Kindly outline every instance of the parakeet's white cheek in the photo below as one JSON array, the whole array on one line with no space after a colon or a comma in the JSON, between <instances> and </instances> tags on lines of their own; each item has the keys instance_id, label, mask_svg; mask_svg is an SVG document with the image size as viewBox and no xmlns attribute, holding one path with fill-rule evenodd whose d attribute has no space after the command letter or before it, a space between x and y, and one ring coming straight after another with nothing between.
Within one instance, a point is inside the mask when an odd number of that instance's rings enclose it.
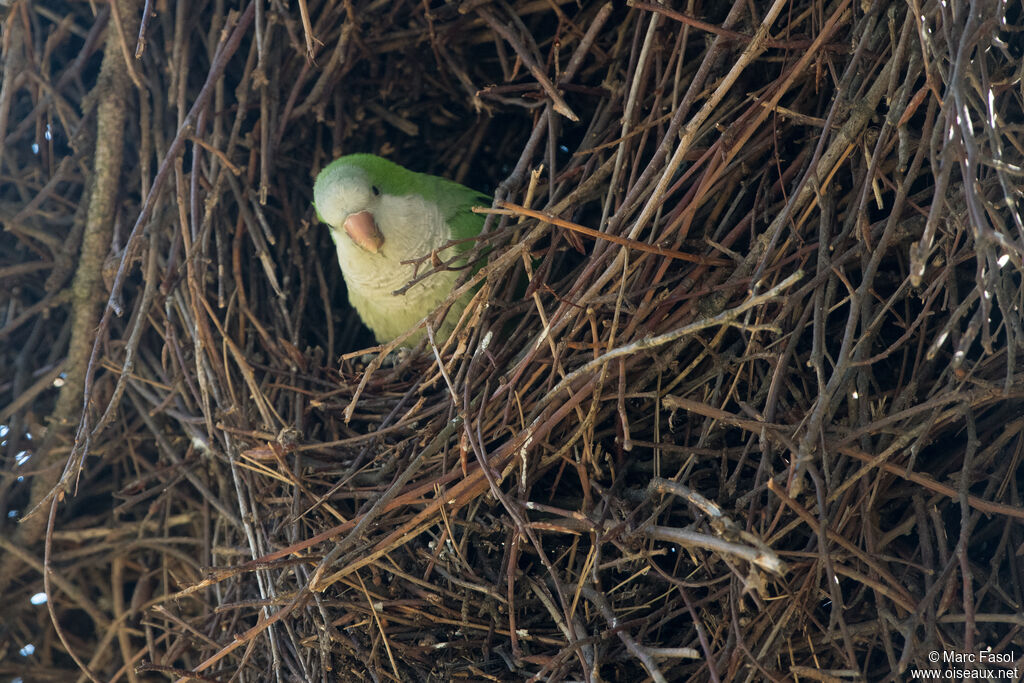
<instances>
[{"instance_id":1,"label":"parakeet's white cheek","mask_svg":"<svg viewBox=\"0 0 1024 683\"><path fill-rule=\"evenodd\" d=\"M348 215L352 212L349 208L348 203L341 198L329 198L317 202L317 209L322 219L332 227L332 230L340 229Z\"/></svg>"},{"instance_id":2,"label":"parakeet's white cheek","mask_svg":"<svg viewBox=\"0 0 1024 683\"><path fill-rule=\"evenodd\" d=\"M331 226L342 226L349 215L374 208L376 200L369 183L357 179L349 178L342 182L325 182L314 187L314 200L320 217Z\"/></svg>"}]
</instances>

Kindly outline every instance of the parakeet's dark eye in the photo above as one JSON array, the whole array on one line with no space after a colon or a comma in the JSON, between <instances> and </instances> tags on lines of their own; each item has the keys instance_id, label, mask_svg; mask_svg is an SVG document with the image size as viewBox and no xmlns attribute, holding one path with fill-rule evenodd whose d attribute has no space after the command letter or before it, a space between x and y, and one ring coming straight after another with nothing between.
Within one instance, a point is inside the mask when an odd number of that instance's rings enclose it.
<instances>
[{"instance_id":1,"label":"parakeet's dark eye","mask_svg":"<svg viewBox=\"0 0 1024 683\"><path fill-rule=\"evenodd\" d=\"M375 196L379 196L381 194L379 188L376 186L372 186L371 189L372 191Z\"/></svg>"}]
</instances>

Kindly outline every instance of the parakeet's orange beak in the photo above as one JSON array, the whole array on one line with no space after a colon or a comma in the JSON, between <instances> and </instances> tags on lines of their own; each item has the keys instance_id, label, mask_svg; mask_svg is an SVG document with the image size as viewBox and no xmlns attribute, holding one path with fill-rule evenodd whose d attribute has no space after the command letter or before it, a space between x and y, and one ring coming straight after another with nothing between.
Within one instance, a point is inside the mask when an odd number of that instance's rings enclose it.
<instances>
[{"instance_id":1,"label":"parakeet's orange beak","mask_svg":"<svg viewBox=\"0 0 1024 683\"><path fill-rule=\"evenodd\" d=\"M384 237L375 222L373 214L367 211L350 214L345 220L343 226L349 237L360 247L374 254L378 253L384 242Z\"/></svg>"}]
</instances>

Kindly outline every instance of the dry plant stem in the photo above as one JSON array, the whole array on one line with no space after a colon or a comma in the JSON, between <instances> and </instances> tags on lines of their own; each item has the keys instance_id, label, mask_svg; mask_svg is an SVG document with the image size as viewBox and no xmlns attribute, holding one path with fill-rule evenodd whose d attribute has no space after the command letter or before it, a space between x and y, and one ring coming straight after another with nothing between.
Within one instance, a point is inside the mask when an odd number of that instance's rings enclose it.
<instances>
[{"instance_id":1,"label":"dry plant stem","mask_svg":"<svg viewBox=\"0 0 1024 683\"><path fill-rule=\"evenodd\" d=\"M53 585L59 590L66 594L75 605L81 609L103 629L108 627L110 621L88 596L84 594L74 582L67 579L62 573L52 572ZM0 546L6 555L10 556L30 567L41 574L45 574L46 570L42 560L16 544L16 540L0 536Z\"/></svg>"},{"instance_id":2,"label":"dry plant stem","mask_svg":"<svg viewBox=\"0 0 1024 683\"><path fill-rule=\"evenodd\" d=\"M86 380L88 358L95 341L94 332L102 295L102 266L109 250L115 215L115 199L122 169L123 143L130 84L124 59L116 48L118 37L113 31L108 31L101 74L94 91L100 102L97 117L97 142L94 167L94 183L89 199L85 230L71 289L71 339L65 366L65 380L38 453L40 474L33 478L29 505L30 513L23 518L14 538L22 547L35 547L47 522L40 514L30 514L44 503L59 479L56 450L75 420ZM11 555L5 555L0 565L0 585L7 584L18 563Z\"/></svg>"},{"instance_id":3,"label":"dry plant stem","mask_svg":"<svg viewBox=\"0 0 1024 683\"><path fill-rule=\"evenodd\" d=\"M636 656L652 679L658 683L667 683L667 680L661 672L649 651L638 643L624 630L618 626L618 619L603 594L588 586L584 586L581 593L596 606L608 623L610 627L623 642L632 654Z\"/></svg>"},{"instance_id":4,"label":"dry plant stem","mask_svg":"<svg viewBox=\"0 0 1024 683\"><path fill-rule=\"evenodd\" d=\"M75 450L61 479L66 481L76 474L85 455L88 451L92 428L89 419L89 407L95 366L100 346L110 322L110 315L121 310L115 305L141 234L141 229L148 221L152 213L157 196L187 138L188 132L212 94L212 86L220 77L238 46L252 19L253 3L240 16L232 31L218 51L206 81L168 150L151 186L151 190L127 239L121 263L114 280L107 305L99 322L83 379L82 391L78 395L83 397L81 421L75 441Z\"/></svg>"},{"instance_id":5,"label":"dry plant stem","mask_svg":"<svg viewBox=\"0 0 1024 683\"><path fill-rule=\"evenodd\" d=\"M44 467L32 483L30 510L18 528L18 542L33 547L46 527L44 584L51 597L47 604L55 627L58 623L50 588L52 535L56 507L62 496L57 495L58 482L63 480L69 487L88 446L90 390L94 365L110 314L114 310L140 228L148 218L148 211L144 209L131 233L97 334L97 319L102 293L99 288L104 260L109 250L115 210L114 201L120 181L130 70L123 47L123 35L113 30L108 30L100 78L94 91L98 102L94 184L90 196L85 230L72 289L72 334L68 357L65 382L38 455L43 464L50 462L59 437L74 421L77 406L81 406L79 433L75 440L75 452L69 459L62 475L57 476L57 470ZM0 583L5 583L18 564L15 556L7 554L0 565ZM98 680L66 640L62 628L56 629L67 651L93 680ZM33 513L52 496L48 519ZM126 16L134 16L134 3L122 8ZM164 175L169 167L165 160L162 170ZM184 142L183 129L177 139Z\"/></svg>"},{"instance_id":6,"label":"dry plant stem","mask_svg":"<svg viewBox=\"0 0 1024 683\"><path fill-rule=\"evenodd\" d=\"M650 526L645 529L645 535L652 539L667 541L686 547L702 548L716 554L730 556L758 566L763 569L777 575L783 575L783 565L775 554L755 548L686 529L672 528L660 526Z\"/></svg>"},{"instance_id":7,"label":"dry plant stem","mask_svg":"<svg viewBox=\"0 0 1024 683\"><path fill-rule=\"evenodd\" d=\"M125 359L120 371L113 395L104 413L97 422L96 430L100 431L113 420L116 410L134 368L136 357L136 353L143 329L155 297L158 280L156 275L158 250L154 243L156 238L152 238L147 253L147 265L145 271L145 286L141 302L135 313L132 329L125 352Z\"/></svg>"},{"instance_id":8,"label":"dry plant stem","mask_svg":"<svg viewBox=\"0 0 1024 683\"><path fill-rule=\"evenodd\" d=\"M480 467L476 467L463 477L458 481L439 498L431 502L411 520L403 525L380 542L374 550L323 580L325 584L335 582L363 566L375 561L395 547L420 533L434 523L434 514L441 505L446 505L451 513L467 504L477 496L488 489L488 482ZM528 428L500 447L488 458L488 467L507 475L508 464L528 440L541 439L570 412L574 410L587 391L589 385L584 385L580 392L551 411L543 413L534 420ZM449 480L456 479L453 473Z\"/></svg>"},{"instance_id":9,"label":"dry plant stem","mask_svg":"<svg viewBox=\"0 0 1024 683\"><path fill-rule=\"evenodd\" d=\"M521 509L510 500L500 487L499 473L491 469L480 434L473 431L463 423L466 439L471 444L478 463L487 481L491 495L501 502L515 525L517 534L529 540L548 573L565 616L565 625L566 637L571 647L575 647L579 638L573 621L570 616L571 611L558 575L537 536L525 521ZM473 403L468 385L464 386L464 394L460 403L458 393L445 372L440 356L434 343L432 332L428 326L428 334L435 357L455 404L460 405L460 413L465 415ZM585 674L590 674L584 651L578 652ZM469 365L480 357L475 354ZM523 446L524 451L528 447L528 443Z\"/></svg>"},{"instance_id":10,"label":"dry plant stem","mask_svg":"<svg viewBox=\"0 0 1024 683\"><path fill-rule=\"evenodd\" d=\"M730 39L737 42L748 42L752 39L750 35L728 29L702 21L684 13L675 11L670 8L637 0L633 0L631 6L667 16L676 21L712 34ZM808 41L781 41L769 38L764 41L766 46L775 48L798 49L808 50L809 46Z\"/></svg>"},{"instance_id":11,"label":"dry plant stem","mask_svg":"<svg viewBox=\"0 0 1024 683\"><path fill-rule=\"evenodd\" d=\"M387 505L401 492L412 477L418 470L424 460L435 454L459 428L462 419L457 418L449 423L438 435L427 448L423 449L410 463L396 480L373 504L371 508L361 515L347 535L336 543L335 547L326 555L313 574L309 582L309 591L320 592L324 589L321 583L325 569L344 553L361 540L365 529L385 510Z\"/></svg>"},{"instance_id":12,"label":"dry plant stem","mask_svg":"<svg viewBox=\"0 0 1024 683\"><path fill-rule=\"evenodd\" d=\"M670 168L664 171L658 185L663 193L668 182L689 147L688 140L692 141L698 127L697 121L704 121L711 111L710 102L696 115L697 120L691 120L680 134L684 139L677 147L674 155L675 165L670 162ZM587 290L578 296L577 305L587 305L613 275L621 270L623 262L615 261L604 268L601 275L596 280ZM563 306L561 311L553 317L556 323L544 331L545 335L557 335L569 319L567 315L562 315L567 307ZM632 195L627 195L620 212L613 219L608 229L609 233L624 219L632 205ZM645 187L645 180L649 173L653 174L656 162L662 157L658 154L635 185L635 192ZM533 355L539 347L543 337L535 341L531 350L522 361L518 364L519 368L525 368L525 363L532 359ZM685 111L685 107L680 107L673 119L673 124L667 132L666 139L675 135L676 125L676 116L681 116ZM628 234L629 239L635 239L643 221L638 219ZM719 100L723 97L726 90L720 85L712 99ZM652 195L651 199L647 203L644 213L649 209L653 214L654 199L656 195ZM741 71L737 69L738 63L730 72L734 81ZM764 37L769 24L763 24L757 35ZM755 42L752 42L745 52L752 58ZM604 245L600 244L594 252L595 256L602 254ZM624 258L624 252L620 251L616 258ZM555 209L548 212L556 215L560 212ZM691 88L692 96L696 96L695 88ZM782 2L776 2L778 12ZM738 12L739 4L732 9ZM598 264L598 260L594 258L594 266ZM690 130L688 136L684 131Z\"/></svg>"},{"instance_id":13,"label":"dry plant stem","mask_svg":"<svg viewBox=\"0 0 1024 683\"><path fill-rule=\"evenodd\" d=\"M30 387L23 389L13 401L0 409L0 424L6 424L11 417L18 413L42 392L52 387L54 383L63 371L64 366L62 362L54 367L46 369Z\"/></svg>"},{"instance_id":14,"label":"dry plant stem","mask_svg":"<svg viewBox=\"0 0 1024 683\"><path fill-rule=\"evenodd\" d=\"M378 543L374 551L361 553L360 557L341 570L316 582L316 589L323 590L362 567L374 562L391 550L434 524L433 514L439 506L446 505L451 515L488 487L483 471L478 467L399 529ZM578 400L569 400L544 418L531 432L541 438L570 411L575 407ZM313 543L325 540L354 524L350 522L314 537L294 548L287 548L259 559L260 564L306 548ZM490 461L496 469L507 462L516 451L523 446L526 437L522 436L505 445L490 457ZM253 638L298 606L294 602L271 617L249 630L245 635L245 639ZM217 575L183 591L182 595L193 592L234 574L236 569ZM225 648L195 671L200 671L214 663L237 647L239 643L237 638L236 643ZM302 591L296 600L309 593ZM254 570L258 563L251 563Z\"/></svg>"},{"instance_id":15,"label":"dry plant stem","mask_svg":"<svg viewBox=\"0 0 1024 683\"><path fill-rule=\"evenodd\" d=\"M25 60L25 35L27 28L22 20L22 15L20 10L5 22L2 47L4 58L2 83L0 81L0 173L4 170L4 155L2 151L6 149L5 145L8 129L13 93L18 86L20 80L26 77L21 73ZM19 9L23 9L27 5L21 5Z\"/></svg>"},{"instance_id":16,"label":"dry plant stem","mask_svg":"<svg viewBox=\"0 0 1024 683\"><path fill-rule=\"evenodd\" d=\"M72 287L72 322L65 381L38 455L43 464L42 472L33 479L30 496L31 510L17 530L17 544L33 548L46 527L43 578L50 618L66 651L90 679L98 683L99 679L68 640L55 609L56 596L50 580L57 570L52 565L52 535L60 496L52 494L59 480L53 451L74 420L76 408L85 389L91 354L99 344L94 335L102 294L100 287L104 260L109 250L115 215L115 201L123 164L123 143L130 84L129 77L130 66L117 46L123 37L113 30L108 30L99 80L93 91L99 100L93 188L90 194L84 235ZM15 568L15 556L7 553L0 568L0 584L6 584ZM51 496L52 500L48 516L30 515ZM135 3L127 2L123 8L126 17L133 14Z\"/></svg>"},{"instance_id":17,"label":"dry plant stem","mask_svg":"<svg viewBox=\"0 0 1024 683\"><path fill-rule=\"evenodd\" d=\"M718 259L702 257L609 234L561 219L556 216L544 212L532 210L509 202L496 202L502 211L494 209L485 210L474 207L474 213L494 213L502 215L519 216L527 216L560 227L592 237L604 240L640 251L692 263L697 263L705 265L729 265L728 261Z\"/></svg>"},{"instance_id":18,"label":"dry plant stem","mask_svg":"<svg viewBox=\"0 0 1024 683\"><path fill-rule=\"evenodd\" d=\"M554 110L574 122L579 121L579 117L570 108L555 86L546 76L531 52L514 33L512 29L506 23L497 18L487 9L480 7L474 11L498 34L509 43L551 100Z\"/></svg>"},{"instance_id":19,"label":"dry plant stem","mask_svg":"<svg viewBox=\"0 0 1024 683\"><path fill-rule=\"evenodd\" d=\"M840 447L839 452L857 459L873 467L879 467L892 474L918 484L930 490L952 499L957 499L960 495L956 488L936 481L930 477L913 472L908 472L906 467L901 467L861 452L851 447ZM964 504L986 514L1001 515L1011 518L1024 520L1024 509L1017 507L990 502L968 493L964 499Z\"/></svg>"},{"instance_id":20,"label":"dry plant stem","mask_svg":"<svg viewBox=\"0 0 1024 683\"><path fill-rule=\"evenodd\" d=\"M797 271L775 286L761 294L752 295L739 305L711 317L702 319L661 335L645 338L610 350L568 374L548 393L544 400L538 403L534 411L539 411L566 389L578 378L594 371L616 358L632 356L638 353L676 340L701 330L722 325L730 325L750 330L775 329L770 326L752 325L740 322L739 317L748 310L772 300L800 280L803 276L803 272Z\"/></svg>"},{"instance_id":21,"label":"dry plant stem","mask_svg":"<svg viewBox=\"0 0 1024 683\"><path fill-rule=\"evenodd\" d=\"M766 47L765 42L772 25L786 4L784 0L775 0L767 12L750 42L704 105L683 128L680 141L668 162L654 190L628 234L629 239L636 239L639 234L648 224L654 212L659 205L668 186L691 146L700 128L719 104L739 76Z\"/></svg>"},{"instance_id":22,"label":"dry plant stem","mask_svg":"<svg viewBox=\"0 0 1024 683\"><path fill-rule=\"evenodd\" d=\"M852 340L852 333L857 320L858 306L852 306L837 364L827 384L820 391L819 398L807 424L805 435L801 440L792 477L792 484L795 492L800 490L804 464L813 449L813 442L817 437L822 422L836 389L845 379L847 367L852 361L849 351ZM865 126L885 91L893 61L885 64L861 105L857 107L847 123L822 157L821 162L824 168L829 168L851 139ZM787 208L769 227L769 234L776 235L791 213L790 207L796 209L811 200L821 178L804 183ZM870 284L871 279L865 279L865 284Z\"/></svg>"},{"instance_id":23,"label":"dry plant stem","mask_svg":"<svg viewBox=\"0 0 1024 683\"><path fill-rule=\"evenodd\" d=\"M840 27L846 18L849 1L839 3L808 50L804 51L799 59L773 89L773 93L767 102L767 106L754 109L744 122L744 127L729 143L723 159L718 160L714 173L710 174L702 183L704 188L709 188L723 173L737 153L746 149L749 138L760 130L765 120L784 95L788 93L797 76L803 72L821 47ZM763 275L765 262L760 261L753 277L756 283ZM693 215L700 204L695 202L688 207L687 215ZM680 154L681 146L677 151L673 158ZM778 233L772 232L773 241Z\"/></svg>"},{"instance_id":24,"label":"dry plant stem","mask_svg":"<svg viewBox=\"0 0 1024 683\"><path fill-rule=\"evenodd\" d=\"M611 15L613 8L613 2L605 2L594 17L566 66L561 77L558 82L562 86L566 85L574 79L585 58L590 51L595 41Z\"/></svg>"},{"instance_id":25,"label":"dry plant stem","mask_svg":"<svg viewBox=\"0 0 1024 683\"><path fill-rule=\"evenodd\" d=\"M743 546L742 557L777 575L785 574L786 568L775 552L770 549L763 541L752 534L745 532L723 513L719 506L693 490L677 482L654 477L648 487L648 491L667 493L683 497L702 512L710 519L712 528L718 535L749 541L753 547ZM667 529L653 526L649 527L651 535L657 538L659 533L667 532L670 537L678 530L691 534L686 530ZM693 538L708 538L702 534L695 534ZM663 536L659 536L664 540L674 540Z\"/></svg>"},{"instance_id":26,"label":"dry plant stem","mask_svg":"<svg viewBox=\"0 0 1024 683\"><path fill-rule=\"evenodd\" d=\"M192 670L189 674L197 674L211 667L242 645L252 643L256 637L283 619L294 611L303 607L308 600L310 593L300 592L291 602L279 609L271 616L261 617L257 623L243 633L235 635L232 642L202 662ZM176 680L176 683L188 683L193 676L184 676Z\"/></svg>"}]
</instances>

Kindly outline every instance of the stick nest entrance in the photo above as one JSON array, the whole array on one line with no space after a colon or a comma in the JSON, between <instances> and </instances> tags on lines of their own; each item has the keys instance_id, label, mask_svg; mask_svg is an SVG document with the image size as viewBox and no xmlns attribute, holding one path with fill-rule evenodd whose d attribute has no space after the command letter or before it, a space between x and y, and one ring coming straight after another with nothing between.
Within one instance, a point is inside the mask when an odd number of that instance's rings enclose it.
<instances>
[{"instance_id":1,"label":"stick nest entrance","mask_svg":"<svg viewBox=\"0 0 1024 683\"><path fill-rule=\"evenodd\" d=\"M679 11L651 3L487 2L260 2L232 11L217 3L36 4L18 0L6 11L0 101L0 417L4 676L61 681L83 669L94 680L698 680L883 680L916 668L939 668L928 652L1021 653L1022 443L1020 170L1022 166L1019 9L933 2L886 7L839 2L709 4ZM484 266L463 276L473 300L450 339L396 355L378 348L349 306L329 238L309 204L314 174L338 154L373 151L417 170L444 175L495 196L476 250Z\"/></svg>"}]
</instances>

